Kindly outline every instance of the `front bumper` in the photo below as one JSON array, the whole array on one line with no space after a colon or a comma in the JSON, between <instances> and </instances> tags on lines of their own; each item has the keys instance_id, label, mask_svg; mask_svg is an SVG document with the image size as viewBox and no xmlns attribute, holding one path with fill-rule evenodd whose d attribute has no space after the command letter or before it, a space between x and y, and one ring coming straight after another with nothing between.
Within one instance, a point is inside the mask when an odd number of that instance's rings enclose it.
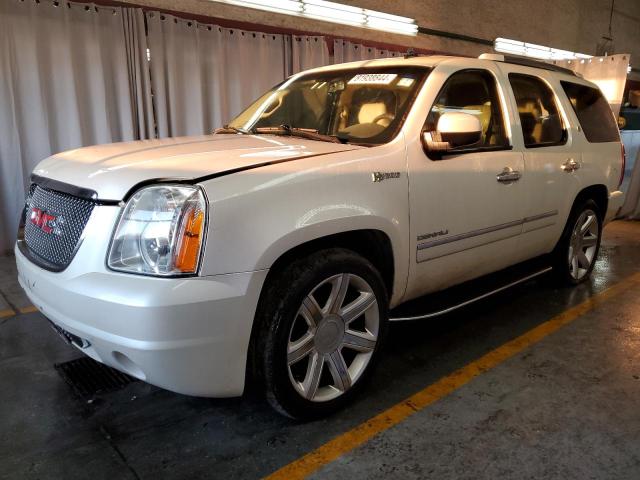
<instances>
[{"instance_id":1,"label":"front bumper","mask_svg":"<svg viewBox=\"0 0 640 480\"><path fill-rule=\"evenodd\" d=\"M20 284L34 305L57 326L89 343L82 351L94 359L147 382L175 392L198 396L225 397L241 395L244 388L247 355L252 325L259 296L267 271L261 271L191 278L166 279L116 273L106 270L82 273L72 268L60 273L49 272L34 265L16 247L15 252Z\"/></svg>"}]
</instances>

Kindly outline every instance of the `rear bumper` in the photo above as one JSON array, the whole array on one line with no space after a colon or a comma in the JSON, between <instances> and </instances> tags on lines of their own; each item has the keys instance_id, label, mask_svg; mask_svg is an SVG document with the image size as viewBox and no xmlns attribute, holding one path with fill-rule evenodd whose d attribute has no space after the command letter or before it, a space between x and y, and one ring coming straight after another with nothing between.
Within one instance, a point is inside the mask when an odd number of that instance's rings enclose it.
<instances>
[{"instance_id":1,"label":"rear bumper","mask_svg":"<svg viewBox=\"0 0 640 480\"><path fill-rule=\"evenodd\" d=\"M621 191L614 191L609 194L608 206L604 221L605 224L615 219L623 204L624 200L624 193Z\"/></svg>"},{"instance_id":2,"label":"rear bumper","mask_svg":"<svg viewBox=\"0 0 640 480\"><path fill-rule=\"evenodd\" d=\"M267 271L262 271L194 278L164 279L123 274L107 271L74 274L70 272L55 273L44 270L33 264L16 248L15 252L20 284L36 307L57 326L86 341L89 345L78 349L96 360L162 388L189 395L222 397L242 395L244 387L247 352L256 305Z\"/></svg>"}]
</instances>

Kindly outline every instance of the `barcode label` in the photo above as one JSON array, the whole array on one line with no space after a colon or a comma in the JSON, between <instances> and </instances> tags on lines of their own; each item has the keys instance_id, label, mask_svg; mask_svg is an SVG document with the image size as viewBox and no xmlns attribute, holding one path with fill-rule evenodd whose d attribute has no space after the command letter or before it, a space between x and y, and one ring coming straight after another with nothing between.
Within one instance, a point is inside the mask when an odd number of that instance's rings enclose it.
<instances>
[{"instance_id":1,"label":"barcode label","mask_svg":"<svg viewBox=\"0 0 640 480\"><path fill-rule=\"evenodd\" d=\"M374 84L387 85L391 83L397 76L397 74L372 73L370 74L359 74L354 76L348 83L353 85L354 84Z\"/></svg>"}]
</instances>

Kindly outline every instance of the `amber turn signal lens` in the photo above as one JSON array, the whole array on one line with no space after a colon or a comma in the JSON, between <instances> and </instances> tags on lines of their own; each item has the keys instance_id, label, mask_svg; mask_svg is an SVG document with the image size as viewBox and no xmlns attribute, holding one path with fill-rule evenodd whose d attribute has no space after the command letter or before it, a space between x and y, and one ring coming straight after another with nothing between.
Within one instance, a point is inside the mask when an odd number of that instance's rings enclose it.
<instances>
[{"instance_id":1,"label":"amber turn signal lens","mask_svg":"<svg viewBox=\"0 0 640 480\"><path fill-rule=\"evenodd\" d=\"M179 248L175 260L175 267L185 273L195 273L197 268L201 245L204 221L204 212L195 208L190 208L186 214L181 226Z\"/></svg>"}]
</instances>

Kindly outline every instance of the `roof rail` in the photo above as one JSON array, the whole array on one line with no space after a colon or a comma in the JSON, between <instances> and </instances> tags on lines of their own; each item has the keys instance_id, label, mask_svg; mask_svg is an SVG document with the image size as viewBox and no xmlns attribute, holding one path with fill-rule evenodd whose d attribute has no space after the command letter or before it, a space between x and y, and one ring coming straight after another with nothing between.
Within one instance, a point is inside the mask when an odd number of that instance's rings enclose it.
<instances>
[{"instance_id":1,"label":"roof rail","mask_svg":"<svg viewBox=\"0 0 640 480\"><path fill-rule=\"evenodd\" d=\"M574 76L578 76L574 71L560 66L542 61L533 60L529 58L516 56L512 56L497 54L489 54L485 53L477 57L480 59L496 61L530 67L554 71Z\"/></svg>"}]
</instances>

